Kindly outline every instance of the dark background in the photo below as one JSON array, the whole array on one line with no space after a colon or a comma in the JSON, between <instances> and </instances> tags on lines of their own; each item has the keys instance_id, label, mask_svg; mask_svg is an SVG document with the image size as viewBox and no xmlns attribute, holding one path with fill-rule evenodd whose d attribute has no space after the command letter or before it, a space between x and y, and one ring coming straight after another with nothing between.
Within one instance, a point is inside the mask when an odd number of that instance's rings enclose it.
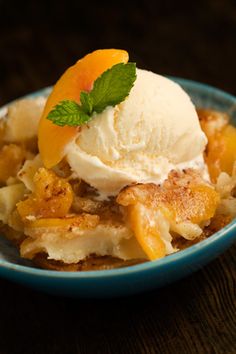
<instances>
[{"instance_id":1,"label":"dark background","mask_svg":"<svg viewBox=\"0 0 236 354\"><path fill-rule=\"evenodd\" d=\"M109 1L61 1L57 0L45 1L0 1L0 104L34 90L53 84L60 74L80 57L97 48L108 48L112 47L123 48L129 51L131 60L136 61L138 66L163 74L179 76L208 83L219 87L232 93L236 93L235 79L236 75L236 4L235 0L161 1Z\"/></svg>"},{"instance_id":2,"label":"dark background","mask_svg":"<svg viewBox=\"0 0 236 354\"><path fill-rule=\"evenodd\" d=\"M131 60L136 61L138 66L163 74L183 77L207 83L236 94L236 2L232 0L176 1L122 1L117 2L87 1L0 1L0 105L25 94L52 84L65 69L79 58L94 49L114 47L123 48L129 51ZM0 354L31 353L69 354L74 353L122 353L126 354L155 353L187 354L192 353L236 353L236 305L235 290L236 280L235 245L230 250L199 272L177 283L163 289L130 298L109 300L74 300L53 297L39 293L11 283L5 280L0 280Z\"/></svg>"}]
</instances>

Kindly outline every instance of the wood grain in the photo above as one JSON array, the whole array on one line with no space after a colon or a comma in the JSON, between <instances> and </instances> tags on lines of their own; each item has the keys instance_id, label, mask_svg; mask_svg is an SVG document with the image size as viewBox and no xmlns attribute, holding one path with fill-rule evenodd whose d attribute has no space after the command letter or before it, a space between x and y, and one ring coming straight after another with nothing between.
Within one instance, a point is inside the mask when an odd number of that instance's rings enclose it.
<instances>
[{"instance_id":1,"label":"wood grain","mask_svg":"<svg viewBox=\"0 0 236 354\"><path fill-rule=\"evenodd\" d=\"M38 293L8 282L1 279L0 299L1 297L0 348L0 353L64 353L129 353L133 354L144 353L235 353L236 318L235 313L236 309L235 292L236 274L235 255L236 247L234 246L227 252L202 270L191 276L168 287L134 297L108 300L91 300L58 298Z\"/></svg>"},{"instance_id":2,"label":"wood grain","mask_svg":"<svg viewBox=\"0 0 236 354\"><path fill-rule=\"evenodd\" d=\"M27 93L52 84L64 69L87 52L98 47L122 47L130 50L132 61L137 61L138 65L160 73L185 77L215 85L232 93L236 94L235 74L236 70L235 61L236 6L234 1L211 0L194 2L185 1L167 2L157 5L155 1L139 1L134 7L132 2L122 1L107 8L103 6L92 7L77 1L48 1L46 6L44 2L14 2L10 0L0 2L0 105ZM232 248L203 269L185 279L165 288L128 298L107 300L97 300L67 299L45 295L1 279L0 286L0 354L34 354L48 353L52 354L95 353L153 354L157 353L186 354L193 353L208 354L236 354L236 263L235 259L236 244Z\"/></svg>"}]
</instances>

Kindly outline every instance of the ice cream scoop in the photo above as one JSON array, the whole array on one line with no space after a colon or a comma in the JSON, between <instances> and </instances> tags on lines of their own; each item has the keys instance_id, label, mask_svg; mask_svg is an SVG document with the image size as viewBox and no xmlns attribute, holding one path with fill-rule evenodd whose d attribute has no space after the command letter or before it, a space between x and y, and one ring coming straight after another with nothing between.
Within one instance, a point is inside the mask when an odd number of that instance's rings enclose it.
<instances>
[{"instance_id":1,"label":"ice cream scoop","mask_svg":"<svg viewBox=\"0 0 236 354\"><path fill-rule=\"evenodd\" d=\"M145 183L150 182L161 183L172 169L181 169L191 167L205 169L202 155L207 141L206 137L201 129L195 108L186 92L177 84L171 80L149 71L137 69L137 79L128 97L120 104L114 107L107 107L101 114L96 114L88 124L83 126L75 139L66 146L66 154L69 164L76 175L106 195L116 195L124 186L134 183Z\"/></svg>"}]
</instances>

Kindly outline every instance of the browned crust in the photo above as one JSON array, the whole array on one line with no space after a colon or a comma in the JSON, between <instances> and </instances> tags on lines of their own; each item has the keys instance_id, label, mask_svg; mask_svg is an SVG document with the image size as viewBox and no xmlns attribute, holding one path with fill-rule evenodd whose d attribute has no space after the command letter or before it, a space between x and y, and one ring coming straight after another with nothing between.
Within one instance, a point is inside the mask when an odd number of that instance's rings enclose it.
<instances>
[{"instance_id":1,"label":"browned crust","mask_svg":"<svg viewBox=\"0 0 236 354\"><path fill-rule=\"evenodd\" d=\"M46 254L41 253L36 256L32 261L39 267L45 269L60 271L84 271L101 270L105 270L118 268L125 267L145 262L145 260L139 259L127 260L125 261L121 259L108 256L99 257L97 256L92 256L78 263L74 264L66 264L62 262L48 259L47 258Z\"/></svg>"}]
</instances>

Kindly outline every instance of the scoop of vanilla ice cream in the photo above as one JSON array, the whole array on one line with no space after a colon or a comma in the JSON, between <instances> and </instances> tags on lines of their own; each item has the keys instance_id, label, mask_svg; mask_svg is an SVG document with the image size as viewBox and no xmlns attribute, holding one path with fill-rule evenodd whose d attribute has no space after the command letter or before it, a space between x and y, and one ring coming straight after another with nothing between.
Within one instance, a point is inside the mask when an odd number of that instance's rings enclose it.
<instances>
[{"instance_id":1,"label":"scoop of vanilla ice cream","mask_svg":"<svg viewBox=\"0 0 236 354\"><path fill-rule=\"evenodd\" d=\"M206 144L207 140L200 126L195 108L189 97L179 85L169 79L149 71L137 69L137 77L134 86L126 100L115 107L108 107L101 113L95 115L89 124L82 127L76 139L66 146L66 153L69 164L76 175L106 195L116 195L121 188L132 183L145 183L150 182L161 183L172 169L181 169L189 167L204 169L204 164L202 154Z\"/></svg>"}]
</instances>

